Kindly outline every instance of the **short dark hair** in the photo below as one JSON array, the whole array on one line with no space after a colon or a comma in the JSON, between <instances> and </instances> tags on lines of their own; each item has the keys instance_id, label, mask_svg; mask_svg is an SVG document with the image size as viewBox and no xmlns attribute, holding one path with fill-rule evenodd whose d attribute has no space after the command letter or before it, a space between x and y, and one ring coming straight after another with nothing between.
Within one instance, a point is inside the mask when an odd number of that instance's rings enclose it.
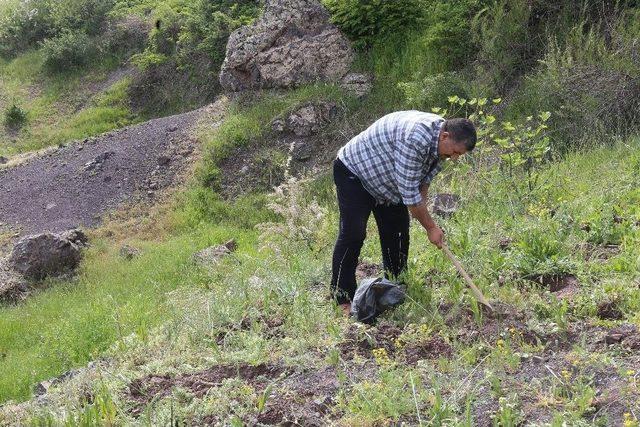
<instances>
[{"instance_id":1,"label":"short dark hair","mask_svg":"<svg viewBox=\"0 0 640 427\"><path fill-rule=\"evenodd\" d=\"M472 151L476 145L477 139L477 134L475 126L472 121L466 118L453 118L445 120L442 130L448 132L453 140L459 143L464 143L465 147L468 151Z\"/></svg>"}]
</instances>

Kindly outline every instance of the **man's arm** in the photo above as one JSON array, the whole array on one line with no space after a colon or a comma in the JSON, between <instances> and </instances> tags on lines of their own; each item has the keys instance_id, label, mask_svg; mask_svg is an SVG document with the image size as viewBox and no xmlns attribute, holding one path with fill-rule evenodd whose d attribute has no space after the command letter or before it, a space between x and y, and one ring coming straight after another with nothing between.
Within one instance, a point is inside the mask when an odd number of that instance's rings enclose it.
<instances>
[{"instance_id":1,"label":"man's arm","mask_svg":"<svg viewBox=\"0 0 640 427\"><path fill-rule=\"evenodd\" d=\"M427 207L427 197L429 185L423 183L420 187L420 193L422 197L422 201L417 204L409 205L408 208L412 216L424 227L427 232L430 242L437 246L439 248L441 248L444 236L443 231L438 226L432 218Z\"/></svg>"}]
</instances>

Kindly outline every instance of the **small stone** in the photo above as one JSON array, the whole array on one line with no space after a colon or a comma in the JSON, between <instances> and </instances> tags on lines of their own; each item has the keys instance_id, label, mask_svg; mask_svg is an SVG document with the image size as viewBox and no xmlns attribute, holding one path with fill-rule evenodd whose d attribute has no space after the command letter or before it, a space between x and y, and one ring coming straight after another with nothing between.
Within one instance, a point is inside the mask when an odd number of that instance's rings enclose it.
<instances>
[{"instance_id":1,"label":"small stone","mask_svg":"<svg viewBox=\"0 0 640 427\"><path fill-rule=\"evenodd\" d=\"M306 143L302 142L295 142L292 147L291 151L292 159L296 161L302 162L306 161L310 159L312 154L312 150L310 145Z\"/></svg>"},{"instance_id":2,"label":"small stone","mask_svg":"<svg viewBox=\"0 0 640 427\"><path fill-rule=\"evenodd\" d=\"M4 157L5 156L0 156L0 165L8 163L8 158Z\"/></svg>"},{"instance_id":3,"label":"small stone","mask_svg":"<svg viewBox=\"0 0 640 427\"><path fill-rule=\"evenodd\" d=\"M187 157L191 155L193 151L193 148L191 147L186 147L180 151L179 154L183 157Z\"/></svg>"},{"instance_id":4,"label":"small stone","mask_svg":"<svg viewBox=\"0 0 640 427\"><path fill-rule=\"evenodd\" d=\"M120 256L127 260L130 260L137 257L141 255L141 251L138 249L132 246L125 244L120 248L119 252Z\"/></svg>"},{"instance_id":5,"label":"small stone","mask_svg":"<svg viewBox=\"0 0 640 427\"><path fill-rule=\"evenodd\" d=\"M234 252L237 248L237 243L235 239L231 239L229 240L222 245L227 248L230 252Z\"/></svg>"},{"instance_id":6,"label":"small stone","mask_svg":"<svg viewBox=\"0 0 640 427\"><path fill-rule=\"evenodd\" d=\"M273 120L271 124L271 127L274 132L278 132L279 133L284 132L285 128L285 121L280 118L276 118L278 119Z\"/></svg>"},{"instance_id":7,"label":"small stone","mask_svg":"<svg viewBox=\"0 0 640 427\"><path fill-rule=\"evenodd\" d=\"M204 267L210 267L214 266L225 256L233 252L238 248L235 239L231 239L222 245L212 246L197 252L193 255L194 262Z\"/></svg>"},{"instance_id":8,"label":"small stone","mask_svg":"<svg viewBox=\"0 0 640 427\"><path fill-rule=\"evenodd\" d=\"M168 165L171 161L171 159L169 156L165 155L162 155L158 157L158 165L164 166Z\"/></svg>"},{"instance_id":9,"label":"small stone","mask_svg":"<svg viewBox=\"0 0 640 427\"><path fill-rule=\"evenodd\" d=\"M352 93L359 99L363 98L368 95L371 91L373 86L372 78L369 74L355 73L350 73L343 77L340 85L342 88Z\"/></svg>"},{"instance_id":10,"label":"small stone","mask_svg":"<svg viewBox=\"0 0 640 427\"><path fill-rule=\"evenodd\" d=\"M509 248L513 242L514 241L510 238L508 237L504 237L499 240L498 245L501 250L505 250Z\"/></svg>"},{"instance_id":11,"label":"small stone","mask_svg":"<svg viewBox=\"0 0 640 427\"><path fill-rule=\"evenodd\" d=\"M88 246L89 240L87 236L81 229L76 228L74 229L67 230L60 234L61 237L67 240L80 247L84 247Z\"/></svg>"},{"instance_id":12,"label":"small stone","mask_svg":"<svg viewBox=\"0 0 640 427\"><path fill-rule=\"evenodd\" d=\"M86 171L90 171L95 169L99 169L105 161L113 155L116 153L112 151L107 151L97 156L92 160L91 161L86 163L84 166L83 170Z\"/></svg>"},{"instance_id":13,"label":"small stone","mask_svg":"<svg viewBox=\"0 0 640 427\"><path fill-rule=\"evenodd\" d=\"M460 199L458 195L446 193L440 193L435 196L433 204L433 212L437 215L445 218L449 218L457 211Z\"/></svg>"},{"instance_id":14,"label":"small stone","mask_svg":"<svg viewBox=\"0 0 640 427\"><path fill-rule=\"evenodd\" d=\"M318 132L324 126L331 121L337 116L338 112L336 104L329 102L320 102L318 103L306 103L296 109L288 115L285 122L286 128L297 136L309 136Z\"/></svg>"},{"instance_id":15,"label":"small stone","mask_svg":"<svg viewBox=\"0 0 640 427\"><path fill-rule=\"evenodd\" d=\"M169 132L173 132L177 131L178 127L178 126L173 125L171 126L170 126L166 129L168 133Z\"/></svg>"}]
</instances>

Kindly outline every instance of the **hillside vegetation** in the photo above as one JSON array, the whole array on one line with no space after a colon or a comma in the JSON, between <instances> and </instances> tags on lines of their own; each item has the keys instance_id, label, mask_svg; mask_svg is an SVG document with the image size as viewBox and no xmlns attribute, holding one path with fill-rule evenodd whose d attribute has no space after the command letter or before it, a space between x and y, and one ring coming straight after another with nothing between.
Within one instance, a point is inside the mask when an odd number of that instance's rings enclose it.
<instances>
[{"instance_id":1,"label":"hillside vegetation","mask_svg":"<svg viewBox=\"0 0 640 427\"><path fill-rule=\"evenodd\" d=\"M303 425L555 425L638 425L640 412L640 141L638 136L640 87L640 6L634 1L565 1L411 0L393 1L324 0L334 22L351 39L359 54L355 68L374 75L374 90L361 101L333 85L321 84L236 97L220 127L197 130L203 156L191 181L160 205L132 207L91 232L92 241L76 279L46 282L44 289L20 303L0 308L0 424L30 425L255 425L291 421ZM34 0L0 5L0 105L6 119L0 154L12 155L87 136L153 116L186 110L213 100L220 91L216 79L229 32L259 15L259 1L144 1ZM335 191L328 170L304 179L289 179L287 154L268 152L272 121L307 101L332 100L344 114L321 132L328 146L337 148L384 113L411 107L450 116L469 115L478 123L481 142L473 155L443 169L431 191L459 194L462 206L451 218L439 219L452 249L496 308L494 314L481 310L452 267L416 223L412 225L407 302L370 327L343 318L328 297L331 253L338 225ZM281 186L274 193L262 185L230 199L222 197L223 162L240 147L247 152L262 152L264 174L279 170ZM194 264L192 256L196 251L234 238L239 248L211 269ZM373 221L362 254L363 269L376 272L381 255ZM41 399L32 399L35 384L77 368ZM128 261L118 253L123 242L141 249L141 256Z\"/></svg>"}]
</instances>

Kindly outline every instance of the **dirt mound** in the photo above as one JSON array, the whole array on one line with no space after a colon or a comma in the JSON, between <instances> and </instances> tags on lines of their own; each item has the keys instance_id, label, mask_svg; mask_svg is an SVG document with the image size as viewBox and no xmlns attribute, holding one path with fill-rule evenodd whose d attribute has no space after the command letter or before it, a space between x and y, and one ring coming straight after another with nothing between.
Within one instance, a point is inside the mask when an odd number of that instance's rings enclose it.
<instances>
[{"instance_id":1,"label":"dirt mound","mask_svg":"<svg viewBox=\"0 0 640 427\"><path fill-rule=\"evenodd\" d=\"M242 364L238 365L221 365L197 372L172 377L168 375L150 375L133 381L128 387L128 399L132 404L131 414L138 417L147 405L158 398L170 395L175 386L187 390L197 397L202 397L210 390L221 385L225 379L238 378L253 386L259 393L264 393L271 386L267 394L264 407L261 412L246 420L249 425L263 424L270 425L277 424L315 426L326 425L326 418L331 416L337 392L340 385L335 368L327 367L316 370L295 371L276 364L262 364L254 366ZM212 425L223 421L215 413L201 420L201 425Z\"/></svg>"},{"instance_id":2,"label":"dirt mound","mask_svg":"<svg viewBox=\"0 0 640 427\"><path fill-rule=\"evenodd\" d=\"M261 424L274 425L289 425L322 426L327 425L327 418L331 418L337 392L340 384L334 367L326 367L320 370L309 372L298 372L285 379L270 395L264 410L255 420L249 420L251 425L256 421Z\"/></svg>"},{"instance_id":3,"label":"dirt mound","mask_svg":"<svg viewBox=\"0 0 640 427\"><path fill-rule=\"evenodd\" d=\"M223 380L230 378L239 378L253 385L260 385L264 386L284 372L285 368L275 365L261 364L256 366L241 364L239 365L222 365L214 366L205 370L172 377L168 375L151 375L135 380L129 385L128 396L132 404L131 413L136 416L140 415L146 405L153 400L170 394L174 387L180 387L190 391L197 397L201 397L214 387L220 386Z\"/></svg>"},{"instance_id":4,"label":"dirt mound","mask_svg":"<svg viewBox=\"0 0 640 427\"><path fill-rule=\"evenodd\" d=\"M404 331L390 323L382 322L375 327L367 327L360 324L354 325L345 333L345 339L339 346L342 356L348 360L353 359L356 355L365 358L374 358L375 353L384 348L384 354L390 357L397 357L410 365L414 365L421 360L429 360L441 357L452 357L454 348L439 335L427 336L422 339L405 342L402 335Z\"/></svg>"},{"instance_id":5,"label":"dirt mound","mask_svg":"<svg viewBox=\"0 0 640 427\"><path fill-rule=\"evenodd\" d=\"M159 190L171 185L175 177L185 169L195 149L195 140L189 136L195 122L206 113L213 118L222 114L224 105L220 102L190 112L153 120L107 133L33 156L21 163L13 162L15 166L4 166L0 171L0 222L22 234L37 233L47 231L57 232L81 226L88 227L95 226L104 214L126 202L153 200Z\"/></svg>"}]
</instances>

